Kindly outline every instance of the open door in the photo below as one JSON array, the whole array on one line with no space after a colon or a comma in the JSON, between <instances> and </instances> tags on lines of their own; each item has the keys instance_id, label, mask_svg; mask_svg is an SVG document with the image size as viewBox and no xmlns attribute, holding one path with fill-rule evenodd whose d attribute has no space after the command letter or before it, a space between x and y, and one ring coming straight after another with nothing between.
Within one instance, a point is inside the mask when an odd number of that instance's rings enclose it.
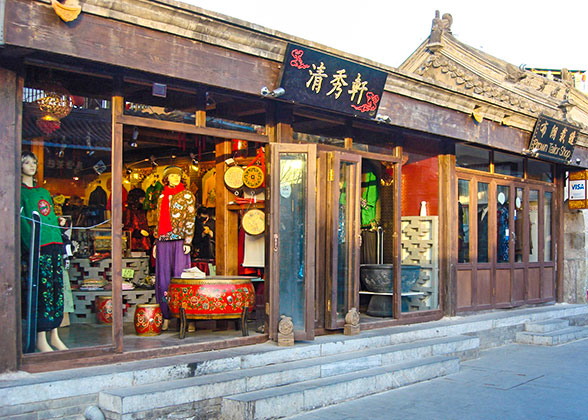
<instances>
[{"instance_id":1,"label":"open door","mask_svg":"<svg viewBox=\"0 0 588 420\"><path fill-rule=\"evenodd\" d=\"M357 155L341 152L323 152L321 157L326 155L327 169L326 181L327 199L327 246L326 253L329 269L326 270L326 305L325 328L330 329L343 328L345 321L345 317L349 310L354 307L359 311L359 275L360 251L361 173L361 158Z\"/></svg>"},{"instance_id":2,"label":"open door","mask_svg":"<svg viewBox=\"0 0 588 420\"><path fill-rule=\"evenodd\" d=\"M278 324L282 315L291 317L294 325L294 340L310 340L314 338L315 251L316 193L316 145L280 144L270 144L269 148L271 156L270 161L270 214L269 239L270 294L271 310L269 314L269 332L272 339L277 338Z\"/></svg>"}]
</instances>

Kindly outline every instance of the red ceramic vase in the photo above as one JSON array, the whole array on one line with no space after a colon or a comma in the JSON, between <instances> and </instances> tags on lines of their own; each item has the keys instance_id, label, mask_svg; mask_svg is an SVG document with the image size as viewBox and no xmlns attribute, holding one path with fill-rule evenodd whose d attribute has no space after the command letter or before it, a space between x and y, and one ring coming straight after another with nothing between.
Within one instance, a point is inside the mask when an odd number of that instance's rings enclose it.
<instances>
[{"instance_id":1,"label":"red ceramic vase","mask_svg":"<svg viewBox=\"0 0 588 420\"><path fill-rule=\"evenodd\" d=\"M113 319L112 304L112 296L97 296L95 300L95 308L96 312L97 322L101 324L112 324Z\"/></svg>"},{"instance_id":2,"label":"red ceramic vase","mask_svg":"<svg viewBox=\"0 0 588 420\"><path fill-rule=\"evenodd\" d=\"M155 336L160 334L163 320L162 313L159 304L138 304L136 307L134 317L134 324L137 335L146 336Z\"/></svg>"}]
</instances>

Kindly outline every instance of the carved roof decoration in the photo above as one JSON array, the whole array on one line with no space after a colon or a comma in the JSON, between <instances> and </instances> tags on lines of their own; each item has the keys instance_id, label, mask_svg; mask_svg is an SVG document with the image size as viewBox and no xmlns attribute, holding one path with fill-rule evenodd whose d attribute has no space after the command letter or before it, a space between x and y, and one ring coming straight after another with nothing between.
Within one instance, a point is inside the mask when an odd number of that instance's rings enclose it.
<instances>
[{"instance_id":1,"label":"carved roof decoration","mask_svg":"<svg viewBox=\"0 0 588 420\"><path fill-rule=\"evenodd\" d=\"M399 68L399 70L418 75L425 81L443 85L450 89L483 101L491 108L499 107L513 120L519 120L520 124L508 124L532 132L533 124L529 124L541 114L562 120L566 120L581 127L584 134L578 143L588 146L588 139L585 135L588 130L588 96L574 88L568 70L562 69L562 81L551 80L506 62L460 42L451 33L451 25L453 21L450 14L444 14L441 20L437 11L433 20L431 34Z\"/></svg>"}]
</instances>

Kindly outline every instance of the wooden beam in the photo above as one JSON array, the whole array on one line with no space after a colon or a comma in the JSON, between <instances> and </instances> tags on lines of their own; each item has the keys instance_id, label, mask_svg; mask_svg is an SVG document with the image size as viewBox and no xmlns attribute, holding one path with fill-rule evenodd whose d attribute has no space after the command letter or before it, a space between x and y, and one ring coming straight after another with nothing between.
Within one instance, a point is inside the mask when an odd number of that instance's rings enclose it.
<instances>
[{"instance_id":1,"label":"wooden beam","mask_svg":"<svg viewBox=\"0 0 588 420\"><path fill-rule=\"evenodd\" d=\"M136 126L147 127L162 130L166 130L220 138L244 140L254 142L266 143L270 141L267 136L249 132L245 132L207 127L197 127L193 125L175 122L158 120L141 117L123 115L118 119L120 123Z\"/></svg>"},{"instance_id":2,"label":"wooden beam","mask_svg":"<svg viewBox=\"0 0 588 420\"><path fill-rule=\"evenodd\" d=\"M4 30L6 44L99 62L103 64L143 71L238 91L259 96L260 86L277 85L281 63L238 51L231 50L184 37L88 13L84 13L74 24L66 26L55 14L50 5L26 0L12 0L6 2L6 11Z\"/></svg>"},{"instance_id":3,"label":"wooden beam","mask_svg":"<svg viewBox=\"0 0 588 420\"><path fill-rule=\"evenodd\" d=\"M0 308L0 326L0 373L17 370L21 347L20 273L20 220L19 216L20 188L17 187L21 169L21 139L23 79L14 72L0 67L0 140L0 189L3 195L3 203L0 207L0 229L3 233L4 240L0 242L0 274Z\"/></svg>"}]
</instances>

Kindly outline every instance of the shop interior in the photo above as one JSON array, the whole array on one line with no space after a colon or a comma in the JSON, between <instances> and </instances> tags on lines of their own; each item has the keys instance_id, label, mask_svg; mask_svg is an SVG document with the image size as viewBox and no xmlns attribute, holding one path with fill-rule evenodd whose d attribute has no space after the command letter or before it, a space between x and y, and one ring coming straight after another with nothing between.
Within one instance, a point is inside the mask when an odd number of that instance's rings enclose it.
<instances>
[{"instance_id":1,"label":"shop interior","mask_svg":"<svg viewBox=\"0 0 588 420\"><path fill-rule=\"evenodd\" d=\"M54 345L50 337L55 333L67 349L112 345L112 293L122 293L124 350L131 351L216 341L263 333L264 283L264 224L255 223L256 218L263 217L264 199L264 180L255 178L265 173L265 151L263 143L198 135L165 129L165 122L195 123L197 108L206 110L206 126L246 133L262 133L265 128L265 108L263 104L218 92L202 93L192 88L127 79L124 84L124 115L161 122L162 128L125 124L123 128L122 243L122 291L112 290L112 80L29 67L23 94L22 150L33 154L37 158L36 186L49 192L64 245L61 255L64 311L60 325L45 332L51 348L42 351L66 349ZM189 241L189 264L182 273L171 274L184 291L192 283L200 285L210 281L231 274L248 283L236 285L232 295L223 288L218 289L230 302L206 301L191 302L196 306L208 309L202 313L190 313L185 307L183 331L178 313L172 313L168 328L160 333L139 330L138 324L149 318L150 323L163 324L162 316L147 317L157 302L155 286L157 260L154 255L158 225L158 198L165 188L164 170L171 166L180 168L183 191L193 196L193 236ZM216 166L219 160L217 148L221 142L229 152L221 160L242 174L249 167L249 183L221 183L229 192L230 200L222 200L223 209L218 209ZM29 301L27 297L30 283L30 253L22 248L22 294L23 338L35 330L34 315L27 319ZM216 232L216 218L228 209L234 226ZM238 250L235 258L223 261L219 270L216 253L227 247ZM224 311L226 305L243 313L241 305L249 307L245 319ZM173 298L170 294L163 297L171 307ZM137 322L138 309L146 311ZM31 239L22 237L24 245ZM27 352L41 351L30 347Z\"/></svg>"}]
</instances>

